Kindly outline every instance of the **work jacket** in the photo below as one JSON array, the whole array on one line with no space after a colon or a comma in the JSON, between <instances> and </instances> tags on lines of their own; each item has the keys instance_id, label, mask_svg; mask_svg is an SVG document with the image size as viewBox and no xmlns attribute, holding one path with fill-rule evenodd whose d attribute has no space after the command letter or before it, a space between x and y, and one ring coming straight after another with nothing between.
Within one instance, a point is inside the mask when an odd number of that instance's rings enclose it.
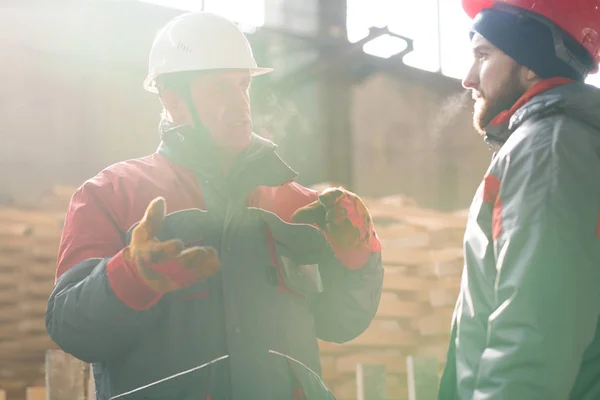
<instances>
[{"instance_id":1,"label":"work jacket","mask_svg":"<svg viewBox=\"0 0 600 400\"><path fill-rule=\"evenodd\" d=\"M600 209L600 90L582 83L553 79L537 84L507 113L488 128L487 136L491 143L501 145L486 173L470 208L464 241L465 262L460 293L455 310L452 337L439 397L444 400L596 400L600 398Z\"/></svg>"},{"instance_id":2,"label":"work jacket","mask_svg":"<svg viewBox=\"0 0 600 400\"><path fill-rule=\"evenodd\" d=\"M318 194L294 182L297 174L279 158L274 144L256 135L229 175L223 177L215 160L200 157L194 137L175 133L165 136L156 154L112 165L81 186L73 196L67 214L59 252L56 284L48 303L46 325L51 338L65 351L92 365L99 399L147 400L252 399L333 399L321 379L318 339L340 343L354 339L366 329L375 315L381 295L383 276L380 253L362 254L364 265L347 265L338 260L349 258L333 251L322 231L312 225L292 223L292 212L316 200ZM188 246L213 246L219 253L221 268L218 273L189 287L162 296L153 291L128 267L122 253L150 201L159 195L166 199L167 215L158 240L180 239Z\"/></svg>"}]
</instances>

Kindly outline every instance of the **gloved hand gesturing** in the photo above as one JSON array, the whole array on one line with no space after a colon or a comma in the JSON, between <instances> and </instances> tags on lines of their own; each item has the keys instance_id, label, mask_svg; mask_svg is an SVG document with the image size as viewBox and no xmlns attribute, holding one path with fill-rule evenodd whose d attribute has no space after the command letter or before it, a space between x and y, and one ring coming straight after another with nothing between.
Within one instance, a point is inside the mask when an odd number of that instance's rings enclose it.
<instances>
[{"instance_id":1,"label":"gloved hand gesturing","mask_svg":"<svg viewBox=\"0 0 600 400\"><path fill-rule=\"evenodd\" d=\"M220 263L217 251L212 247L197 246L185 249L182 241L177 239L161 242L155 237L162 227L165 216L165 200L159 196L151 202L147 208L144 216L138 225L133 229L131 243L123 251L124 259L134 263L147 285L154 290L163 294L189 286L216 273L220 267Z\"/></svg>"},{"instance_id":2,"label":"gloved hand gesturing","mask_svg":"<svg viewBox=\"0 0 600 400\"><path fill-rule=\"evenodd\" d=\"M380 243L374 233L372 217L361 199L355 194L343 188L328 188L320 194L317 201L297 210L292 217L295 222L299 223L316 224L327 234L332 245L348 249L368 249L375 252L380 251Z\"/></svg>"}]
</instances>

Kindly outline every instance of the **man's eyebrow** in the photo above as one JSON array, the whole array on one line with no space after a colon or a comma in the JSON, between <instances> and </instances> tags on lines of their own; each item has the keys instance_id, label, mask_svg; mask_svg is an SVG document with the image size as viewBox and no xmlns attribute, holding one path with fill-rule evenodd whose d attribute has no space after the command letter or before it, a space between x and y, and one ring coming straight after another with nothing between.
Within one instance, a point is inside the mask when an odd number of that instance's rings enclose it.
<instances>
[{"instance_id":1,"label":"man's eyebrow","mask_svg":"<svg viewBox=\"0 0 600 400\"><path fill-rule=\"evenodd\" d=\"M475 53L485 52L489 52L492 48L490 45L486 44L480 44L478 45L477 45L471 50Z\"/></svg>"}]
</instances>

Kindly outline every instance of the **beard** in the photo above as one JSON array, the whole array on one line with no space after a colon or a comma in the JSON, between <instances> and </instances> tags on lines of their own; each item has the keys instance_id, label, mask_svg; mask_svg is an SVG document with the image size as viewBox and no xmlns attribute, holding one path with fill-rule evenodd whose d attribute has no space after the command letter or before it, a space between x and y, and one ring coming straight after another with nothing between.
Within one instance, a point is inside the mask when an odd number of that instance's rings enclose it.
<instances>
[{"instance_id":1,"label":"beard","mask_svg":"<svg viewBox=\"0 0 600 400\"><path fill-rule=\"evenodd\" d=\"M526 88L520 82L517 69L515 68L510 73L504 83L500 85L500 90L492 96L487 96L485 92L480 91L481 96L476 102L474 108L474 114L473 123L475 128L481 135L485 135L485 130L492 120L502 112L510 109L526 92Z\"/></svg>"}]
</instances>

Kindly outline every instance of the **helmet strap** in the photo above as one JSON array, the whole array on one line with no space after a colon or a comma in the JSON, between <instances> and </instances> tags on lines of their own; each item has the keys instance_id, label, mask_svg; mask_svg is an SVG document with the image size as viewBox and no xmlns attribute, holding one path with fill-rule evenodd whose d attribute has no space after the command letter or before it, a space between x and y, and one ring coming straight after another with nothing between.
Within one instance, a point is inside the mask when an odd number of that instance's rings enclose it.
<instances>
[{"instance_id":1,"label":"helmet strap","mask_svg":"<svg viewBox=\"0 0 600 400\"><path fill-rule=\"evenodd\" d=\"M205 125L201 121L191 94L191 89L188 85L181 93L186 104L192 121L193 130L197 137L196 138L205 148L209 148L216 149L216 144L213 139Z\"/></svg>"}]
</instances>

